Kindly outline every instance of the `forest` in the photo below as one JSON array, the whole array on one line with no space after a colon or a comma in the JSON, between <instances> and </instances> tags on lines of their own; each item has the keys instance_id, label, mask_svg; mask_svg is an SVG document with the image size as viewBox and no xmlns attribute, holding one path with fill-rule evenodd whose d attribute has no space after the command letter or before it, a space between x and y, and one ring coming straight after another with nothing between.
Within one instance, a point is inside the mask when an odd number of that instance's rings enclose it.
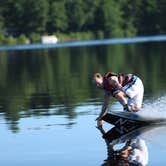
<instances>
[{"instance_id":1,"label":"forest","mask_svg":"<svg viewBox=\"0 0 166 166\"><path fill-rule=\"evenodd\" d=\"M26 37L36 36L56 34L60 34L71 35L71 33L86 33L90 32L94 34L96 38L108 38L121 37L144 36L164 34L166 30L165 14L166 15L166 0L36 0L38 1L30 0L2 0L0 7L0 36L15 37L20 37L22 34Z\"/></svg>"}]
</instances>

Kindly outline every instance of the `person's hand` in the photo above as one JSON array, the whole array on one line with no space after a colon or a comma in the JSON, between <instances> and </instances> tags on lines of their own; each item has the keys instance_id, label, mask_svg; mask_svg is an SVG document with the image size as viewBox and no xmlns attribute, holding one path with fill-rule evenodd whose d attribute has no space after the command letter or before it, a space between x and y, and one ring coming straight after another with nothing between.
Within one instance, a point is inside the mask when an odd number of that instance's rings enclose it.
<instances>
[{"instance_id":1,"label":"person's hand","mask_svg":"<svg viewBox=\"0 0 166 166\"><path fill-rule=\"evenodd\" d=\"M102 120L98 119L100 120L97 120L97 127L101 129L103 124Z\"/></svg>"},{"instance_id":2,"label":"person's hand","mask_svg":"<svg viewBox=\"0 0 166 166\"><path fill-rule=\"evenodd\" d=\"M103 124L102 119L101 121L101 117L97 117L96 119L97 123L97 127L101 129Z\"/></svg>"}]
</instances>

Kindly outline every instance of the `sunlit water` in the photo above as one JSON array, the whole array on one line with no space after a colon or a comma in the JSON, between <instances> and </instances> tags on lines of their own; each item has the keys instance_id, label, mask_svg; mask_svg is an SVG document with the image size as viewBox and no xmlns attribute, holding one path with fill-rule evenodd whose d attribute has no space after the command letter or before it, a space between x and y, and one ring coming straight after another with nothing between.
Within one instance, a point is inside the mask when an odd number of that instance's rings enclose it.
<instances>
[{"instance_id":1,"label":"sunlit water","mask_svg":"<svg viewBox=\"0 0 166 166\"><path fill-rule=\"evenodd\" d=\"M1 164L5 166L8 165L34 165L38 164L42 166L49 165L68 165L70 162L70 165L84 165L86 160L86 165L97 165L102 162L105 155L105 150L101 141L100 135L95 127L95 117L92 112L91 114L80 115L77 119L68 122L65 116L58 116L54 115L47 117L43 116L39 117L28 117L22 118L19 122L19 132L13 133L9 130L6 123L2 117L1 120L1 142L0 140L1 148ZM78 110L80 109L84 110L85 108L80 107ZM69 125L72 124L72 126Z\"/></svg>"},{"instance_id":2,"label":"sunlit water","mask_svg":"<svg viewBox=\"0 0 166 166\"><path fill-rule=\"evenodd\" d=\"M95 119L97 115L100 111L101 107L100 105L94 106L95 103L92 103L88 106L78 106L75 111L82 113L76 119L72 120L68 119L64 116L58 115L44 116L36 117L28 117L27 118L25 114L18 122L19 131L16 133L11 132L9 128L10 124L6 124L6 122L4 119L3 114L1 114L0 122L1 132L1 139L0 143L1 147L1 164L4 166L17 165L25 165L25 166L38 164L42 166L49 165L49 166L58 165L64 165L64 166L69 164L73 166L80 165L94 166L98 165L102 165L107 157L107 148L105 142L102 137L101 133L96 128L96 123ZM166 137L166 126L158 126L144 133L140 136L146 143L148 148L149 154L149 165L164 165L166 161L165 159L166 147L165 141ZM149 115L157 116L160 111L159 106L157 105L161 103L157 100L154 104L153 109L148 109L151 108L149 104L145 104L145 109ZM112 126L105 122L103 127L108 131ZM166 101L164 96L160 100L162 104ZM121 107L117 102L116 107ZM47 112L51 112L51 110L47 110Z\"/></svg>"},{"instance_id":3,"label":"sunlit water","mask_svg":"<svg viewBox=\"0 0 166 166\"><path fill-rule=\"evenodd\" d=\"M0 119L1 141L0 139L1 155L0 160L2 166L34 166L38 165L43 166L64 166L68 165L75 166L100 166L105 163L105 159L108 157L107 146L100 131L96 127L96 118L100 112L102 101L102 93L95 89L92 84L91 79L92 74L96 71L104 72L109 69L117 72L121 70L135 73L141 77L145 86L145 94L142 113L141 114L152 118L157 117L166 118L166 104L165 73L166 69L164 65L165 63L165 42L157 43L134 45L127 45L103 46L68 48L38 51L2 52L0 58L1 67L0 96ZM166 151L166 146L165 142L166 136L166 126L156 126L138 136L145 141L148 149L149 155L148 166L161 166L165 165L166 161L165 155ZM113 99L109 110L122 110L121 105ZM103 128L107 131L113 127L105 122Z\"/></svg>"}]
</instances>

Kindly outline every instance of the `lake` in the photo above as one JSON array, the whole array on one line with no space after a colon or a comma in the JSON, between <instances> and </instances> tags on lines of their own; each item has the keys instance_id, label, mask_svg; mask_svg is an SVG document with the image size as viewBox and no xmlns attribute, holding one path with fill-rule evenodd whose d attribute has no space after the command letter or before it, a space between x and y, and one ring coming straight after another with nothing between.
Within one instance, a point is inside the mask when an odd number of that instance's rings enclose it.
<instances>
[{"instance_id":1,"label":"lake","mask_svg":"<svg viewBox=\"0 0 166 166\"><path fill-rule=\"evenodd\" d=\"M102 138L102 134L96 127L96 118L100 112L103 99L103 93L95 88L92 82L93 73L98 72L104 73L108 71L129 73L133 73L139 76L143 81L145 89L143 108L144 112L147 116L154 116L166 117L166 79L165 75L166 71L166 58L165 54L166 50L166 41L157 41L152 41L136 43L125 43L103 44L103 43L95 45L79 45L71 47L67 46L57 48L9 50L0 50L0 121L1 139L0 143L1 151L1 165L6 166L36 166L37 164L41 166L64 166L68 165L75 166L92 166L111 165L112 161L109 160L108 145L105 139ZM165 165L166 161L165 155L166 151L166 146L165 142L166 136L166 126L155 126L157 127L139 131L138 137L145 142L148 153L148 166L161 166ZM120 104L113 98L110 102L110 110L117 110L122 109ZM104 122L104 130L109 131L113 126Z\"/></svg>"}]
</instances>

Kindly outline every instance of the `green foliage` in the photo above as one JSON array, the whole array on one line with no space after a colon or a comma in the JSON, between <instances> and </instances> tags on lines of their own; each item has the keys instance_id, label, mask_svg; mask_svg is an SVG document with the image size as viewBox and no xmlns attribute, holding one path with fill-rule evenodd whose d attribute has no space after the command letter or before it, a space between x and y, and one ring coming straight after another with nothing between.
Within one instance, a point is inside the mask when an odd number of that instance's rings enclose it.
<instances>
[{"instance_id":1,"label":"green foliage","mask_svg":"<svg viewBox=\"0 0 166 166\"><path fill-rule=\"evenodd\" d=\"M22 17L23 21L24 19L22 27L23 29L23 33L29 35L27 34L34 33L40 33L45 32L46 25L48 18L47 16L48 12L48 5L47 1L43 0L33 1L35 0L27 0L29 1L23 0L25 1L24 4L23 9L24 7L23 19Z\"/></svg>"},{"instance_id":2,"label":"green foliage","mask_svg":"<svg viewBox=\"0 0 166 166\"><path fill-rule=\"evenodd\" d=\"M16 45L17 41L17 39L11 36L7 37L6 37L2 35L0 37L0 44L3 45Z\"/></svg>"},{"instance_id":3,"label":"green foliage","mask_svg":"<svg viewBox=\"0 0 166 166\"><path fill-rule=\"evenodd\" d=\"M8 30L9 34L16 35L25 34L27 35L34 32L36 33L40 33L45 31L46 24L47 20L47 16L48 6L47 1L43 0L33 1L35 0L27 0L29 1L23 0L18 0L17 2L10 0L6 0L6 1L4 4L4 9L3 13L6 29Z\"/></svg>"},{"instance_id":4,"label":"green foliage","mask_svg":"<svg viewBox=\"0 0 166 166\"><path fill-rule=\"evenodd\" d=\"M0 14L0 34L3 34L4 32L4 22L2 16Z\"/></svg>"},{"instance_id":5,"label":"green foliage","mask_svg":"<svg viewBox=\"0 0 166 166\"><path fill-rule=\"evenodd\" d=\"M158 18L157 17L158 10L157 7L157 0L144 0L144 1L142 0L140 5L140 9L138 10L137 25L139 27L138 32L138 34L145 35L153 35L158 33L156 27L156 22Z\"/></svg>"},{"instance_id":6,"label":"green foliage","mask_svg":"<svg viewBox=\"0 0 166 166\"><path fill-rule=\"evenodd\" d=\"M113 1L105 0L104 0L102 5L101 8L103 15L104 26L103 29L104 27L105 36L109 38L110 37L119 37L123 36L123 32L121 28L122 26L122 14L120 9L118 5L117 6L117 2L112 0Z\"/></svg>"},{"instance_id":7,"label":"green foliage","mask_svg":"<svg viewBox=\"0 0 166 166\"><path fill-rule=\"evenodd\" d=\"M157 9L156 19L156 23L155 27L156 27L158 33L164 34L166 29L166 22L163 20L165 20L166 10L165 0L159 0L155 3L157 3L157 7L158 11Z\"/></svg>"},{"instance_id":8,"label":"green foliage","mask_svg":"<svg viewBox=\"0 0 166 166\"><path fill-rule=\"evenodd\" d=\"M33 33L29 36L31 43L40 43L41 41L41 36L39 34Z\"/></svg>"},{"instance_id":9,"label":"green foliage","mask_svg":"<svg viewBox=\"0 0 166 166\"><path fill-rule=\"evenodd\" d=\"M121 0L120 2L120 6L122 13L122 27L124 35L125 36L136 36L137 34L137 32L140 27L138 25L138 16L141 10L142 10L141 7L141 3L143 3L139 0Z\"/></svg>"},{"instance_id":10,"label":"green foliage","mask_svg":"<svg viewBox=\"0 0 166 166\"><path fill-rule=\"evenodd\" d=\"M98 37L95 33L88 31L90 32L72 32L67 34L63 33L55 33L55 36L57 36L59 40L59 41L63 42L61 41L68 41L81 40L79 39L84 40L95 39L101 37L99 38L103 38L103 35L101 31L100 37L98 34Z\"/></svg>"},{"instance_id":11,"label":"green foliage","mask_svg":"<svg viewBox=\"0 0 166 166\"><path fill-rule=\"evenodd\" d=\"M86 19L86 15L85 17L86 13L84 11L83 4L84 4L83 0L74 0L70 1L66 1L66 10L68 18L68 24L69 28L68 31L82 31L82 27L84 26Z\"/></svg>"},{"instance_id":12,"label":"green foliage","mask_svg":"<svg viewBox=\"0 0 166 166\"><path fill-rule=\"evenodd\" d=\"M2 45L4 40L5 40L5 37L2 35L0 35L0 45Z\"/></svg>"},{"instance_id":13,"label":"green foliage","mask_svg":"<svg viewBox=\"0 0 166 166\"><path fill-rule=\"evenodd\" d=\"M65 5L63 1L55 1L51 2L50 6L49 15L47 29L49 33L58 32L62 32L66 31L68 25L67 22L67 17L65 8L64 4Z\"/></svg>"},{"instance_id":14,"label":"green foliage","mask_svg":"<svg viewBox=\"0 0 166 166\"><path fill-rule=\"evenodd\" d=\"M17 39L17 44L29 44L30 41L28 39L25 35L21 34Z\"/></svg>"},{"instance_id":15,"label":"green foliage","mask_svg":"<svg viewBox=\"0 0 166 166\"><path fill-rule=\"evenodd\" d=\"M165 23L166 7L164 0L97 0L48 0L50 1L42 0L35 1L33 0L19 0L15 1L11 0L6 0L1 3L0 10L0 30L1 34L5 34L11 36L19 36L22 34L28 36L35 33L40 35L47 34L61 33L66 35L70 34L71 36L66 38L73 38L71 33L76 33L74 38L78 39L84 38L82 39L87 39L90 31L97 35L95 37L103 38L107 38L120 37L127 36L127 37L139 35L147 35L162 34L166 32L166 21ZM77 36L81 32L88 32L85 36L85 34ZM92 38L94 37L92 34Z\"/></svg>"},{"instance_id":16,"label":"green foliage","mask_svg":"<svg viewBox=\"0 0 166 166\"><path fill-rule=\"evenodd\" d=\"M7 38L7 43L10 45L15 45L16 43L16 39L14 37L10 36Z\"/></svg>"},{"instance_id":17,"label":"green foliage","mask_svg":"<svg viewBox=\"0 0 166 166\"><path fill-rule=\"evenodd\" d=\"M104 37L104 32L102 31L99 31L95 32L95 35L97 39L103 39Z\"/></svg>"}]
</instances>

